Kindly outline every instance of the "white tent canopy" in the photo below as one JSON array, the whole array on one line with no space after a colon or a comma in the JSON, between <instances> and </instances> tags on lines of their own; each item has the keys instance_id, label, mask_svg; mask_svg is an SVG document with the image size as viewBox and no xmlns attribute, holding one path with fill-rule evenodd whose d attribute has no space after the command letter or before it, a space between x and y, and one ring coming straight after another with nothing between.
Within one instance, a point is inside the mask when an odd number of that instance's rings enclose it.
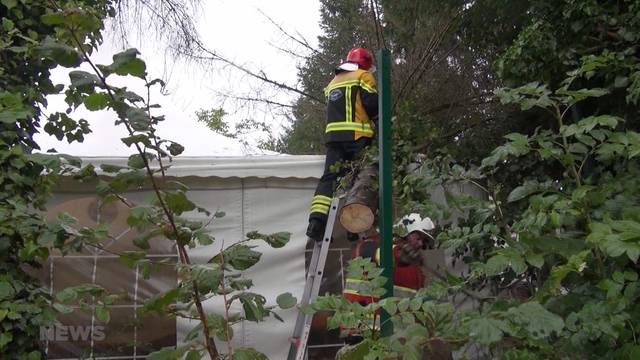
<instances>
[{"instance_id":1,"label":"white tent canopy","mask_svg":"<svg viewBox=\"0 0 640 360\"><path fill-rule=\"evenodd\" d=\"M260 156L216 157L186 157L182 156L174 158L167 173L168 176L183 177L195 176L200 177L225 178L233 177L244 178L276 178L280 179L295 178L319 178L322 173L322 167L324 163L324 156L314 155L266 155ZM128 157L82 157L83 163L90 163L96 165L104 164L126 166Z\"/></svg>"}]
</instances>

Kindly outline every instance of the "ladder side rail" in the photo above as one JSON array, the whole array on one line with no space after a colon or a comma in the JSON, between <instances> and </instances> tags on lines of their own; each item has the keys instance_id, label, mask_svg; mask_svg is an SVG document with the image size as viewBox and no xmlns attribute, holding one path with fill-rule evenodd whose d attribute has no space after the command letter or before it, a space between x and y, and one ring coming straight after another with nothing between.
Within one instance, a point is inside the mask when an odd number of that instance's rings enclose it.
<instances>
[{"instance_id":1,"label":"ladder side rail","mask_svg":"<svg viewBox=\"0 0 640 360\"><path fill-rule=\"evenodd\" d=\"M341 198L336 197L332 201L327 223L325 229L324 235L321 244L321 248L312 284L311 294L307 304L311 303L318 295L322 281L325 266L329 248L333 233L339 205ZM297 349L296 360L304 360L306 356L306 349L310 332L311 324L313 319L313 315L306 315L304 321L304 326Z\"/></svg>"},{"instance_id":2,"label":"ladder side rail","mask_svg":"<svg viewBox=\"0 0 640 360\"><path fill-rule=\"evenodd\" d=\"M305 289L300 304L303 305L308 305L317 297L324 273L324 269L337 215L338 206L341 198L336 197L332 201L324 234L322 241L318 242L314 242L314 247L311 260L306 275ZM306 346L308 341L313 315L308 315L299 311L296 321L287 359L290 360L301 360L306 358Z\"/></svg>"}]
</instances>

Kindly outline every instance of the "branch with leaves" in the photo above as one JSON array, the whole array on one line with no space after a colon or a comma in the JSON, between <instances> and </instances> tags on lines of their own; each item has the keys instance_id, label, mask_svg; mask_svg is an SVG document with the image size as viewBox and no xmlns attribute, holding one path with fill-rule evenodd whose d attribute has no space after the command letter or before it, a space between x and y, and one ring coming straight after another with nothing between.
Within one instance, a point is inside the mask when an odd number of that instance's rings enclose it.
<instances>
[{"instance_id":1,"label":"branch with leaves","mask_svg":"<svg viewBox=\"0 0 640 360\"><path fill-rule=\"evenodd\" d=\"M206 353L213 359L259 353L252 349L233 349L231 345L232 334L230 325L242 320L259 321L272 314L278 318L273 306L266 306L266 299L261 295L248 291L252 286L252 281L241 277L238 271L246 270L259 261L261 254L247 243L262 240L274 247L283 247L289 239L288 232L269 235L251 232L247 239L223 248L206 264L192 264L187 249L214 243L214 239L209 233L208 227L211 221L197 221L190 219L188 214L193 211L202 213L213 220L224 215L221 211L213 215L187 198L188 187L176 181L168 181L166 172L174 156L179 155L185 148L180 144L158 137L156 130L165 117L155 114L157 106L151 104L150 94L153 86L165 86L161 79L149 80L146 73L146 66L136 49L130 49L114 55L112 64L96 64L90 59L83 34L84 26L91 26L92 14L81 8L63 8L51 1L54 11L42 18L44 22L68 33L74 46L67 46L50 39L44 56L55 60L68 59L67 66L74 67L86 62L94 72L74 70L69 73L71 85L66 92L66 100L72 110L82 105L91 111L112 110L117 114L116 125L124 126L129 135L121 141L136 150L124 167L102 165L101 170L110 176L98 180L96 190L104 202L121 201L131 210L127 222L142 235L133 241L140 251L121 253L120 258L126 265L145 268L144 277L150 276L146 252L150 247L149 240L161 237L174 242L181 262L175 266L182 280L176 288L145 301L142 314L153 312L166 316L176 316L194 320L191 309L195 307L196 319L201 323L188 334L186 345L161 350L150 357L176 356L199 357ZM146 88L146 99L127 88L110 85L108 81L112 75L131 76L143 80ZM74 248L78 249L100 238L101 231L88 229L78 233L70 224L62 228L67 236L75 236ZM126 199L125 191L147 185L154 194L154 200L149 205L135 205ZM222 296L224 303L223 315L207 312L202 302L216 296ZM85 180L97 178L93 166L88 166L77 172ZM277 299L282 308L294 306L296 299L286 294ZM75 301L82 289L57 296L61 302ZM213 342L214 335L227 342L227 354L222 354ZM100 319L108 321L108 306L113 299L93 311L100 312ZM237 301L243 304L244 314L229 313L230 305ZM103 292L91 287L92 296L104 296ZM203 343L198 340L198 334L203 334Z\"/></svg>"}]
</instances>

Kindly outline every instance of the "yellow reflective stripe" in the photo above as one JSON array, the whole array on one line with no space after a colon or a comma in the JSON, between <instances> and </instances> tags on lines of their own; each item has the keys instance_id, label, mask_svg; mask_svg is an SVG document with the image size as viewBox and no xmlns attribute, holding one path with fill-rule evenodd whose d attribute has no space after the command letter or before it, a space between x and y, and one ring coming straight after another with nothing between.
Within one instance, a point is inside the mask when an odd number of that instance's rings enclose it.
<instances>
[{"instance_id":1,"label":"yellow reflective stripe","mask_svg":"<svg viewBox=\"0 0 640 360\"><path fill-rule=\"evenodd\" d=\"M364 281L355 279L346 279L345 289L344 287L343 293L361 296L372 296L366 292L370 290L368 285ZM412 297L417 294L417 290L414 289L396 285L394 285L393 290L393 296L403 298Z\"/></svg>"},{"instance_id":2,"label":"yellow reflective stripe","mask_svg":"<svg viewBox=\"0 0 640 360\"><path fill-rule=\"evenodd\" d=\"M316 195L312 198L315 200L325 200L330 203L332 199L332 197L330 197L322 195Z\"/></svg>"},{"instance_id":3,"label":"yellow reflective stripe","mask_svg":"<svg viewBox=\"0 0 640 360\"><path fill-rule=\"evenodd\" d=\"M347 285L346 283L344 290L343 288L343 293L351 294L361 296L372 296L372 294L368 293L368 289L370 292L369 286L364 284L360 285L354 284L349 284L349 279L347 279Z\"/></svg>"},{"instance_id":4,"label":"yellow reflective stripe","mask_svg":"<svg viewBox=\"0 0 640 360\"><path fill-rule=\"evenodd\" d=\"M361 81L359 80L348 80L350 81L345 81L332 84L331 84L325 88L324 93L325 91L325 96L328 96L331 91L336 89L338 88L352 86L356 85L360 85Z\"/></svg>"},{"instance_id":5,"label":"yellow reflective stripe","mask_svg":"<svg viewBox=\"0 0 640 360\"><path fill-rule=\"evenodd\" d=\"M320 204L315 204L311 206L310 211L312 213L316 212L317 213L328 214L329 210L329 206Z\"/></svg>"},{"instance_id":6,"label":"yellow reflective stripe","mask_svg":"<svg viewBox=\"0 0 640 360\"><path fill-rule=\"evenodd\" d=\"M381 253L380 252L380 247L378 247L376 251L375 257L374 259L376 263L380 264ZM392 247L392 251L396 246L396 244L393 244Z\"/></svg>"},{"instance_id":7,"label":"yellow reflective stripe","mask_svg":"<svg viewBox=\"0 0 640 360\"><path fill-rule=\"evenodd\" d=\"M364 280L349 278L347 278L346 281L347 284L351 283L362 284L360 283L365 283L365 281Z\"/></svg>"},{"instance_id":8,"label":"yellow reflective stripe","mask_svg":"<svg viewBox=\"0 0 640 360\"><path fill-rule=\"evenodd\" d=\"M417 293L417 290L413 289L414 288L405 287L397 285L394 285L394 287L400 290L405 291L416 293Z\"/></svg>"},{"instance_id":9,"label":"yellow reflective stripe","mask_svg":"<svg viewBox=\"0 0 640 360\"><path fill-rule=\"evenodd\" d=\"M342 87L358 86L362 87L365 91L372 93L377 93L376 89L371 86L365 82L361 80L348 80L350 81L337 82L339 83L332 84L326 87L324 91L325 92L325 96L328 96L331 91Z\"/></svg>"},{"instance_id":10,"label":"yellow reflective stripe","mask_svg":"<svg viewBox=\"0 0 640 360\"><path fill-rule=\"evenodd\" d=\"M343 294L350 294L359 296L360 295L357 290L345 289L343 290Z\"/></svg>"},{"instance_id":11,"label":"yellow reflective stripe","mask_svg":"<svg viewBox=\"0 0 640 360\"><path fill-rule=\"evenodd\" d=\"M330 205L332 200L332 198L325 196L321 195L317 195L313 197L312 201L312 205L315 204L319 204Z\"/></svg>"},{"instance_id":12,"label":"yellow reflective stripe","mask_svg":"<svg viewBox=\"0 0 640 360\"><path fill-rule=\"evenodd\" d=\"M351 94L352 96L352 89L351 87L347 87L346 91L345 102L346 107L345 110L346 117L345 121L349 123L353 122L352 105Z\"/></svg>"},{"instance_id":13,"label":"yellow reflective stripe","mask_svg":"<svg viewBox=\"0 0 640 360\"><path fill-rule=\"evenodd\" d=\"M362 81L360 81L359 86L363 88L366 91L370 93L375 93L377 92L373 87L369 86L366 82Z\"/></svg>"},{"instance_id":14,"label":"yellow reflective stripe","mask_svg":"<svg viewBox=\"0 0 640 360\"><path fill-rule=\"evenodd\" d=\"M405 287L394 285L394 296L399 297L404 297L402 298L408 297L412 297L416 295L417 294L417 290Z\"/></svg>"},{"instance_id":15,"label":"yellow reflective stripe","mask_svg":"<svg viewBox=\"0 0 640 360\"><path fill-rule=\"evenodd\" d=\"M366 134L373 135L373 130L370 124L365 123L347 122L329 122L326 127L326 133L334 131L358 131Z\"/></svg>"}]
</instances>

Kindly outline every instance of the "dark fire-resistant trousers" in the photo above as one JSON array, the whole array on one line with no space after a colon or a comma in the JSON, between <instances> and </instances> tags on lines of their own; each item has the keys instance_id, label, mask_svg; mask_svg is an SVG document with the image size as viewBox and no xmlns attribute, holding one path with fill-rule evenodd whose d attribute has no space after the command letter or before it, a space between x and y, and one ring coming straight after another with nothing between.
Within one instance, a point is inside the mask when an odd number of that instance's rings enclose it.
<instances>
[{"instance_id":1,"label":"dark fire-resistant trousers","mask_svg":"<svg viewBox=\"0 0 640 360\"><path fill-rule=\"evenodd\" d=\"M318 184L311 204L309 220L316 219L325 223L336 184L337 178L345 175L346 171L345 162L354 160L360 152L370 144L371 138L361 138L356 141L348 142L335 142L327 143L327 148L324 172ZM340 167L336 168L335 163L340 163Z\"/></svg>"}]
</instances>

